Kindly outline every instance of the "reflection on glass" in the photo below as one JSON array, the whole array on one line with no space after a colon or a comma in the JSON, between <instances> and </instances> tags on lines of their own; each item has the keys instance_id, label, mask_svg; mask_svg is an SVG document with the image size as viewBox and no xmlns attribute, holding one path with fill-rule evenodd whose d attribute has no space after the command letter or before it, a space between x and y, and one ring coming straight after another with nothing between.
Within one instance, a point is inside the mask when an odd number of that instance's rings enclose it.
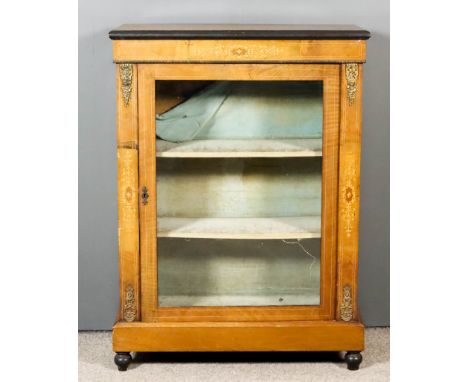
<instances>
[{"instance_id":1,"label":"reflection on glass","mask_svg":"<svg viewBox=\"0 0 468 382\"><path fill-rule=\"evenodd\" d=\"M320 301L320 239L292 240L224 240L202 239L159 239L158 241L158 267L159 303L160 307L195 306L263 306L286 305L317 305Z\"/></svg>"}]
</instances>

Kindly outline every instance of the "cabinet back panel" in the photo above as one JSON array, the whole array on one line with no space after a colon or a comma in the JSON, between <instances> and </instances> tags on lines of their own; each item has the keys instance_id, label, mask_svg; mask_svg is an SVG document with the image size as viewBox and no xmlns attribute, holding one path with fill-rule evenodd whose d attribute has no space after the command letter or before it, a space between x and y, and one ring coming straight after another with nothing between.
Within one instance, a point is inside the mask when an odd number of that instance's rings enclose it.
<instances>
[{"instance_id":1,"label":"cabinet back panel","mask_svg":"<svg viewBox=\"0 0 468 382\"><path fill-rule=\"evenodd\" d=\"M177 217L283 217L321 215L321 174L322 162L321 158L272 158L200 159L160 158L157 164L157 208L158 216Z\"/></svg>"},{"instance_id":2,"label":"cabinet back panel","mask_svg":"<svg viewBox=\"0 0 468 382\"><path fill-rule=\"evenodd\" d=\"M227 240L186 239L158 239L158 299L160 307L193 306L227 306L318 305L320 301L320 239L294 240Z\"/></svg>"},{"instance_id":3,"label":"cabinet back panel","mask_svg":"<svg viewBox=\"0 0 468 382\"><path fill-rule=\"evenodd\" d=\"M215 81L201 91L191 96L183 94L178 98L187 100L165 113L157 114L156 123L156 131L159 138L172 142L181 142L194 140L217 139L280 139L321 138L323 126L323 84L319 81ZM167 100L175 97L164 92L165 81L156 81L156 110L160 109L157 103L167 104ZM174 81L174 83L185 82L191 81Z\"/></svg>"}]
</instances>

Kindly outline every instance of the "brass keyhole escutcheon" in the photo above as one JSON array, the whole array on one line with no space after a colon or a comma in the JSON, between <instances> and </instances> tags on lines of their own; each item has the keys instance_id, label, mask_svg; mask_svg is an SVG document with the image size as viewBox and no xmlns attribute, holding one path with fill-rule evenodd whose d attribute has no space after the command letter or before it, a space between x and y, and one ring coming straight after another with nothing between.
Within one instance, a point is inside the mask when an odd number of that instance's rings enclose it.
<instances>
[{"instance_id":1,"label":"brass keyhole escutcheon","mask_svg":"<svg viewBox=\"0 0 468 382\"><path fill-rule=\"evenodd\" d=\"M148 202L149 195L148 190L146 186L145 185L142 189L141 194L141 198L143 206L144 204L145 206Z\"/></svg>"}]
</instances>

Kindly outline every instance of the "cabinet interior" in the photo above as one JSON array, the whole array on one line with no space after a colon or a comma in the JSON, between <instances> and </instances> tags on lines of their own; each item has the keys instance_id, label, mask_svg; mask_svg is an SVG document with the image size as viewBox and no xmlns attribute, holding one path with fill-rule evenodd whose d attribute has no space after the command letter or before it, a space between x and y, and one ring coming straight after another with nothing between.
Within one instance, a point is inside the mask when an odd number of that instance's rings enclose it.
<instances>
[{"instance_id":1,"label":"cabinet interior","mask_svg":"<svg viewBox=\"0 0 468 382\"><path fill-rule=\"evenodd\" d=\"M158 289L158 304L162 307L308 305L320 305L320 257L322 182L322 84L318 81L239 81L218 83L211 81L156 81L156 146ZM195 131L190 139L185 128ZM310 106L310 110L296 114Z\"/></svg>"}]
</instances>

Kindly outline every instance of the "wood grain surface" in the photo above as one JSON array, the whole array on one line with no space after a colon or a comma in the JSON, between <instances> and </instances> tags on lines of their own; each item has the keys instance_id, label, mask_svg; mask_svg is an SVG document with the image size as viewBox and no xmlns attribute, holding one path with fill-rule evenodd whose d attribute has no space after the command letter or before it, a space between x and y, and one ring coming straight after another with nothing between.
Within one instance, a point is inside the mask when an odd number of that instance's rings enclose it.
<instances>
[{"instance_id":1,"label":"wood grain surface","mask_svg":"<svg viewBox=\"0 0 468 382\"><path fill-rule=\"evenodd\" d=\"M232 40L113 40L114 62L148 63L201 62L255 62L259 63L274 62L293 62L316 63L365 62L366 52L366 42L362 40L244 40L240 41Z\"/></svg>"},{"instance_id":2,"label":"wood grain surface","mask_svg":"<svg viewBox=\"0 0 468 382\"><path fill-rule=\"evenodd\" d=\"M333 321L298 322L278 322L237 322L219 323L211 322L189 323L118 323L114 326L113 335L113 348L114 352L131 351L274 351L337 351L348 350L361 351L364 347L364 328L362 324L356 323L345 323Z\"/></svg>"}]
</instances>

